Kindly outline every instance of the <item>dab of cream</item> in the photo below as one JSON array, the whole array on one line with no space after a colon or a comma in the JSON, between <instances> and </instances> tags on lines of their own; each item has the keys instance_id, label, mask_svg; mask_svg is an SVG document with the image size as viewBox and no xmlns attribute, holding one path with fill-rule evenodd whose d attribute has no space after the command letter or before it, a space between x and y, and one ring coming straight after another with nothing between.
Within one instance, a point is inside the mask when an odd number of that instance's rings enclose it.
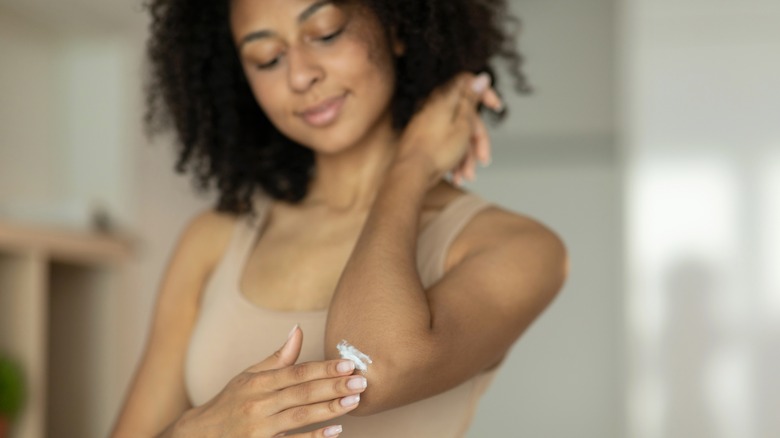
<instances>
[{"instance_id":1,"label":"dab of cream","mask_svg":"<svg viewBox=\"0 0 780 438\"><path fill-rule=\"evenodd\" d=\"M337 349L341 357L341 358L350 360L354 362L356 368L362 372L366 371L368 366L372 361L369 356L360 351L345 340L343 340L337 345Z\"/></svg>"}]
</instances>

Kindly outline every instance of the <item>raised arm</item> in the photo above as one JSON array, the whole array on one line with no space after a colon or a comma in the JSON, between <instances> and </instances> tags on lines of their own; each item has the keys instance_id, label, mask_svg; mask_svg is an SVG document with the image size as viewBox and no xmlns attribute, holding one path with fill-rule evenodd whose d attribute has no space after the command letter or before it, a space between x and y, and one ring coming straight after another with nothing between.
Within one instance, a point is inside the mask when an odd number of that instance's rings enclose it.
<instances>
[{"instance_id":1,"label":"raised arm","mask_svg":"<svg viewBox=\"0 0 780 438\"><path fill-rule=\"evenodd\" d=\"M416 144L401 146L415 152L401 157L388 172L356 245L341 277L331 304L326 332L326 357L337 357L336 344L343 338L373 358L367 372L368 386L360 405L352 414L368 415L426 398L451 388L497 363L512 344L557 294L566 276L567 262L564 245L554 233L536 221L494 210L476 230L459 262L427 291L422 288L415 261L418 223L423 197L433 181L462 158L463 152L450 153L450 159L441 159L421 151L461 140L471 132L457 132L471 121L453 117L445 110L465 105L474 105L479 97L461 89L450 89L448 93L437 97L429 106L445 114L437 120L429 111L422 125L451 136L443 139L427 138L421 134L406 138Z\"/></svg>"}]
</instances>

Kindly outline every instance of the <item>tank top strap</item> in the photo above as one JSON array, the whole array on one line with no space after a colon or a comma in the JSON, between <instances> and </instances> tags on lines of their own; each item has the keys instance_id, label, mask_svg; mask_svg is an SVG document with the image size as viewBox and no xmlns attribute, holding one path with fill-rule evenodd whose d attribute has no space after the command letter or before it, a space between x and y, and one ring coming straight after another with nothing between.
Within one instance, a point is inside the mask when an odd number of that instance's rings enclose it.
<instances>
[{"instance_id":1,"label":"tank top strap","mask_svg":"<svg viewBox=\"0 0 780 438\"><path fill-rule=\"evenodd\" d=\"M423 284L426 288L440 279L444 273L444 266L450 246L455 239L475 215L486 208L492 205L492 203L470 192L466 192L445 206L438 216L431 221L421 232L418 242L418 266Z\"/></svg>"},{"instance_id":2,"label":"tank top strap","mask_svg":"<svg viewBox=\"0 0 780 438\"><path fill-rule=\"evenodd\" d=\"M247 260L265 221L271 201L269 197L265 195L255 195L253 198L254 214L246 214L239 216L234 229L232 237L221 263L222 273L224 280L229 284L238 286Z\"/></svg>"}]
</instances>

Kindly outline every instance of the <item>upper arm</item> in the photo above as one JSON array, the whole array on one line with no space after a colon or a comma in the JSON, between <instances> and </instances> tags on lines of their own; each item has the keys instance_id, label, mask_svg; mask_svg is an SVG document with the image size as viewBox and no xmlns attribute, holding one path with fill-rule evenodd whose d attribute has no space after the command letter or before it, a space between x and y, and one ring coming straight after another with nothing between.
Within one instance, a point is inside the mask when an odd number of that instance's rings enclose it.
<instances>
[{"instance_id":1,"label":"upper arm","mask_svg":"<svg viewBox=\"0 0 780 438\"><path fill-rule=\"evenodd\" d=\"M391 365L374 373L367 392L366 401L375 401L374 406L362 406L352 412L357 415L369 414L429 397L452 388L496 364L525 330L542 312L554 298L564 283L568 268L568 261L564 244L558 236L540 223L525 218L521 220L510 220L485 229L483 245L473 245L443 277L426 291L431 314L431 331L415 339L397 339Z\"/></svg>"},{"instance_id":2,"label":"upper arm","mask_svg":"<svg viewBox=\"0 0 780 438\"><path fill-rule=\"evenodd\" d=\"M543 311L559 292L567 276L568 262L565 246L556 234L538 222L527 222L506 229L502 238L485 247L470 252L437 283L430 288L428 294L432 315L432 330L435 342L429 349L431 365L436 368L443 367L447 369L439 384L452 386L496 364L519 337Z\"/></svg>"},{"instance_id":3,"label":"upper arm","mask_svg":"<svg viewBox=\"0 0 780 438\"><path fill-rule=\"evenodd\" d=\"M197 315L200 293L212 268L226 248L235 219L209 210L192 219L181 235L170 258L158 292L151 326L144 352L126 396L126 400L117 420L112 436L151 436L161 431L190 406L184 389L183 366L188 341Z\"/></svg>"}]
</instances>

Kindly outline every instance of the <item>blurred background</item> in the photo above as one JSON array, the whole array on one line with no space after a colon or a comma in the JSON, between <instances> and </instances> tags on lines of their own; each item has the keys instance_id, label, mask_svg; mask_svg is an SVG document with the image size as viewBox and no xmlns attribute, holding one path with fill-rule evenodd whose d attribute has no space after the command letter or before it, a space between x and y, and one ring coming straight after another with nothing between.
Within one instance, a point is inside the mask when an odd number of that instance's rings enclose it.
<instances>
[{"instance_id":1,"label":"blurred background","mask_svg":"<svg viewBox=\"0 0 780 438\"><path fill-rule=\"evenodd\" d=\"M511 0L511 8L523 20L520 43L534 95L514 97L507 79L500 81L511 112L505 123L492 129L495 162L466 187L506 207L541 220L563 236L571 256L571 273L562 293L518 343L481 405L469 436L630 438L691 437L767 438L780 436L780 87L780 3L775 0ZM17 364L25 378L25 403L0 415L12 418L12 437L95 437L107 435L144 343L156 289L175 239L189 217L210 205L214 196L194 194L188 178L174 174L172 136L147 141L142 130L144 51L147 18L138 1L72 0L0 0L0 359ZM3 372L0 387L13 388L12 372Z\"/></svg>"}]
</instances>

